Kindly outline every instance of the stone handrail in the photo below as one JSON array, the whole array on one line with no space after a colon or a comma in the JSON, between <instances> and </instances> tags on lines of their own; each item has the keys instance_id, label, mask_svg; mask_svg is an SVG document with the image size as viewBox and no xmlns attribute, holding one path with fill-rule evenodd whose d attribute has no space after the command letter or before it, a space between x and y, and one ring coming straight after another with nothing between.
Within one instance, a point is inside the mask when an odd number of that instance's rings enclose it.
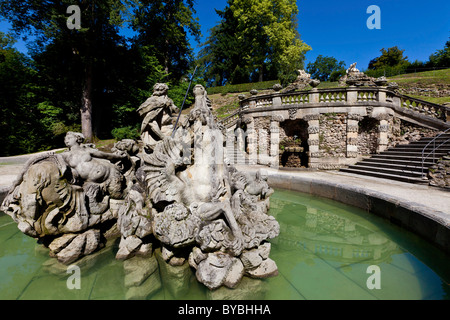
<instances>
[{"instance_id":1,"label":"stone handrail","mask_svg":"<svg viewBox=\"0 0 450 320\"><path fill-rule=\"evenodd\" d=\"M446 121L447 115L449 114L450 108L437 104L429 102L419 99L399 94L397 94L401 101L401 106L429 116L431 116L441 120Z\"/></svg>"},{"instance_id":2,"label":"stone handrail","mask_svg":"<svg viewBox=\"0 0 450 320\"><path fill-rule=\"evenodd\" d=\"M238 109L228 116L222 119L217 120L227 129L235 125L240 116L240 110Z\"/></svg>"},{"instance_id":3,"label":"stone handrail","mask_svg":"<svg viewBox=\"0 0 450 320\"><path fill-rule=\"evenodd\" d=\"M386 106L390 106L407 109L413 112L417 112L424 115L447 123L447 115L450 114L450 108L440 105L407 96L389 90L385 87L348 87L346 88L314 89L307 91L286 92L284 93L277 92L270 94L249 97L240 101L240 110L244 112L261 108L278 108L283 109L295 106L302 107L320 107L324 104L341 105L360 105L363 103L370 103L370 105L374 105L378 104Z\"/></svg>"}]
</instances>

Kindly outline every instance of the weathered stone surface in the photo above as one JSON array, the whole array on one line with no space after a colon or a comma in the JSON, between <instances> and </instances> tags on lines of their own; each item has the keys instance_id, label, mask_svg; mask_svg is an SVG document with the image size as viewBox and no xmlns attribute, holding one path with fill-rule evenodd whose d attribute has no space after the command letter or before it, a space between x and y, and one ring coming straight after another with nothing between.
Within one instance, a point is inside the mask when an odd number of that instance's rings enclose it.
<instances>
[{"instance_id":1,"label":"weathered stone surface","mask_svg":"<svg viewBox=\"0 0 450 320\"><path fill-rule=\"evenodd\" d=\"M240 258L246 270L249 270L254 269L257 267L261 264L263 260L259 253L256 249L252 249L254 250L245 251L241 254Z\"/></svg>"},{"instance_id":2,"label":"weathered stone surface","mask_svg":"<svg viewBox=\"0 0 450 320\"><path fill-rule=\"evenodd\" d=\"M81 234L76 237L71 241L69 245L59 252L56 254L58 261L64 264L69 264L77 260L82 257L85 245L86 240L86 236L85 234Z\"/></svg>"},{"instance_id":3,"label":"weathered stone surface","mask_svg":"<svg viewBox=\"0 0 450 320\"><path fill-rule=\"evenodd\" d=\"M276 264L272 259L268 258L269 259L264 260L257 268L249 270L246 270L246 274L253 278L266 278L278 275L278 269Z\"/></svg>"},{"instance_id":4,"label":"weathered stone surface","mask_svg":"<svg viewBox=\"0 0 450 320\"><path fill-rule=\"evenodd\" d=\"M224 282L227 276L229 271L233 265L233 260L236 259L225 253L219 252L215 252L213 253L209 253L207 258L199 263L197 268L196 275L197 279L210 289L215 289L221 286Z\"/></svg>"},{"instance_id":5,"label":"weathered stone surface","mask_svg":"<svg viewBox=\"0 0 450 320\"><path fill-rule=\"evenodd\" d=\"M430 180L430 185L433 186L450 189L450 154L449 156L445 156L439 160L436 164L430 167L428 173L428 177Z\"/></svg>"},{"instance_id":6,"label":"weathered stone surface","mask_svg":"<svg viewBox=\"0 0 450 320\"><path fill-rule=\"evenodd\" d=\"M77 235L78 234L65 234L60 237L57 238L50 243L49 248L52 252L56 254L57 253L67 246Z\"/></svg>"},{"instance_id":7,"label":"weathered stone surface","mask_svg":"<svg viewBox=\"0 0 450 320\"><path fill-rule=\"evenodd\" d=\"M83 255L88 255L95 251L100 245L100 237L101 235L99 230L92 229L85 232L86 237L86 241L84 250Z\"/></svg>"},{"instance_id":8,"label":"weathered stone surface","mask_svg":"<svg viewBox=\"0 0 450 320\"><path fill-rule=\"evenodd\" d=\"M116 255L116 259L123 260L128 258L134 256L134 254L142 243L142 240L135 236L131 236L126 238L122 237L119 245L119 249Z\"/></svg>"},{"instance_id":9,"label":"weathered stone surface","mask_svg":"<svg viewBox=\"0 0 450 320\"><path fill-rule=\"evenodd\" d=\"M225 279L224 280L223 285L224 285L229 288L233 288L237 286L240 282L245 272L245 269L243 263L238 259L233 259L232 265L230 267L228 271L228 273Z\"/></svg>"}]
</instances>

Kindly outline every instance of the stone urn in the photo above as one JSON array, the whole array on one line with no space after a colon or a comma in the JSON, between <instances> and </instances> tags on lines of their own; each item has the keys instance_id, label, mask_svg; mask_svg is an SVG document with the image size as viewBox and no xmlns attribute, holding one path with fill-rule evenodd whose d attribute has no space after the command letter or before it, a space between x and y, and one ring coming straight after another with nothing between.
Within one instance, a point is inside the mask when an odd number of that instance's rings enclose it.
<instances>
[{"instance_id":1,"label":"stone urn","mask_svg":"<svg viewBox=\"0 0 450 320\"><path fill-rule=\"evenodd\" d=\"M312 79L309 83L309 84L311 87L316 88L318 85L319 87L320 81L321 80L316 79Z\"/></svg>"},{"instance_id":2,"label":"stone urn","mask_svg":"<svg viewBox=\"0 0 450 320\"><path fill-rule=\"evenodd\" d=\"M374 81L377 86L386 86L388 82L386 78L386 77L383 76L378 78Z\"/></svg>"},{"instance_id":3,"label":"stone urn","mask_svg":"<svg viewBox=\"0 0 450 320\"><path fill-rule=\"evenodd\" d=\"M278 84L273 85L273 87L272 87L275 92L278 92L282 89L282 85L277 83Z\"/></svg>"}]
</instances>

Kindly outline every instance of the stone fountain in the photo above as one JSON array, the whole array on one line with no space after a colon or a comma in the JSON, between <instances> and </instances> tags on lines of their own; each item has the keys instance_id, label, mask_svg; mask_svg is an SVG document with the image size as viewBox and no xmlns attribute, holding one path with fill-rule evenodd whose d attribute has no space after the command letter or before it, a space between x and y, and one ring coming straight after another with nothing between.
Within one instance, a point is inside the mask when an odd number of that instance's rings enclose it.
<instances>
[{"instance_id":1,"label":"stone fountain","mask_svg":"<svg viewBox=\"0 0 450 320\"><path fill-rule=\"evenodd\" d=\"M223 153L223 133L216 121L205 89L200 85L194 86L195 105L191 112L177 120L178 109L167 95L168 87L164 84L155 84L153 95L138 108L142 120L141 133L141 148L135 140L123 140L116 143L111 153L99 151L93 144L84 144L82 133L68 132L65 140L68 150L60 154L49 153L32 158L24 167L2 204L1 210L12 217L21 231L49 249L49 254L63 264L68 265L102 249L108 240L120 238L116 259L126 260L136 256L152 258L154 250L160 250L162 258L168 265L177 266L186 264L195 269L196 279L210 289L224 287L235 288L245 275L254 278L265 278L279 274L275 263L269 256L271 247L269 240L279 235L279 224L268 212L273 191L267 184L267 173L262 169L254 177L229 165Z\"/></svg>"}]
</instances>

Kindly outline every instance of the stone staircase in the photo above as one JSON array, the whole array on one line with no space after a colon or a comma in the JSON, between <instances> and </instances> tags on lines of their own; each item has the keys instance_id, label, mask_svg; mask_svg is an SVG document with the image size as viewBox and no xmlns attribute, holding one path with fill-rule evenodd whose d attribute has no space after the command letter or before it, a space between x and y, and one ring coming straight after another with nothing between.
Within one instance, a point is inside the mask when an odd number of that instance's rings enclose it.
<instances>
[{"instance_id":1,"label":"stone staircase","mask_svg":"<svg viewBox=\"0 0 450 320\"><path fill-rule=\"evenodd\" d=\"M245 165L249 163L248 159L248 155L244 152L237 149L236 143L233 148L230 147L229 149L227 146L227 156L231 163L235 165Z\"/></svg>"},{"instance_id":2,"label":"stone staircase","mask_svg":"<svg viewBox=\"0 0 450 320\"><path fill-rule=\"evenodd\" d=\"M438 159L450 153L450 134L446 133L441 135L433 142L428 145L427 144L435 138L423 138L417 141L406 144L396 146L378 154L372 156L346 168L342 168L340 171L345 172L406 182L424 184L428 184L427 176L428 168L438 161ZM438 145L443 144L435 151L433 159L433 154L426 156L431 152L435 146L440 146ZM422 169L422 150L427 147L424 153L423 170Z\"/></svg>"}]
</instances>

